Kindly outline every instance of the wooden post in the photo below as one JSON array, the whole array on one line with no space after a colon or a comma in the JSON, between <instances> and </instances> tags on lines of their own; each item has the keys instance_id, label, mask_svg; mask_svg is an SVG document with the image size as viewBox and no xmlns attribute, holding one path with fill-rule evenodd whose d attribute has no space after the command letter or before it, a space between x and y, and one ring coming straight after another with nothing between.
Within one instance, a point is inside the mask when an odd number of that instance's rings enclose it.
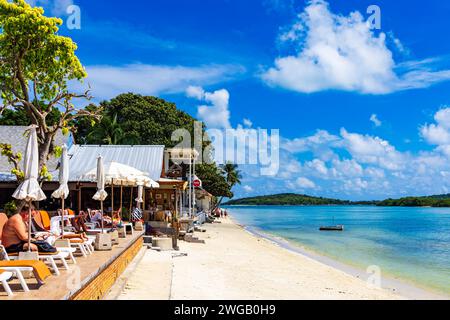
<instances>
[{"instance_id":1,"label":"wooden post","mask_svg":"<svg viewBox=\"0 0 450 320\"><path fill-rule=\"evenodd\" d=\"M62 205L61 222L61 235L63 239L64 237L64 215L65 205L65 201L64 197L65 196L61 197Z\"/></svg>"},{"instance_id":2,"label":"wooden post","mask_svg":"<svg viewBox=\"0 0 450 320\"><path fill-rule=\"evenodd\" d=\"M146 192L145 186L143 186L143 198L142 211L146 210L145 209Z\"/></svg>"},{"instance_id":3,"label":"wooden post","mask_svg":"<svg viewBox=\"0 0 450 320\"><path fill-rule=\"evenodd\" d=\"M123 181L121 181L120 196L120 210L123 206Z\"/></svg>"},{"instance_id":4,"label":"wooden post","mask_svg":"<svg viewBox=\"0 0 450 320\"><path fill-rule=\"evenodd\" d=\"M132 185L131 189L130 202L129 208L130 218L131 218L132 205L133 201L133 191L134 187Z\"/></svg>"},{"instance_id":5,"label":"wooden post","mask_svg":"<svg viewBox=\"0 0 450 320\"><path fill-rule=\"evenodd\" d=\"M112 178L111 183L111 218L113 217L114 211L114 182Z\"/></svg>"},{"instance_id":6,"label":"wooden post","mask_svg":"<svg viewBox=\"0 0 450 320\"><path fill-rule=\"evenodd\" d=\"M81 206L82 198L82 189L81 185L79 185L78 196L78 212L80 213L82 210Z\"/></svg>"},{"instance_id":7,"label":"wooden post","mask_svg":"<svg viewBox=\"0 0 450 320\"><path fill-rule=\"evenodd\" d=\"M179 248L177 244L178 237L179 235L178 231L179 225L177 214L177 208L176 202L177 204L177 197L176 188L174 185L175 201L175 208L176 209L172 210L172 222L171 220L173 231L172 243L174 251L175 250L179 250Z\"/></svg>"}]
</instances>

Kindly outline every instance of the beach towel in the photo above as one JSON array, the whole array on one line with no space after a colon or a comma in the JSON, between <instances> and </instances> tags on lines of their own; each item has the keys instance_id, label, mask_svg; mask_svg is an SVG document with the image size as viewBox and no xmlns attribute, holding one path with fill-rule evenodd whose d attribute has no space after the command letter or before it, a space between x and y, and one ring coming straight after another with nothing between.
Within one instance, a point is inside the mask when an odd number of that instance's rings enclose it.
<instances>
[{"instance_id":1,"label":"beach towel","mask_svg":"<svg viewBox=\"0 0 450 320\"><path fill-rule=\"evenodd\" d=\"M40 214L43 227L47 230L50 230L51 222L48 212L42 210L38 212L40 213Z\"/></svg>"},{"instance_id":2,"label":"beach towel","mask_svg":"<svg viewBox=\"0 0 450 320\"><path fill-rule=\"evenodd\" d=\"M0 261L0 268L3 267L31 267L33 268L33 272L35 276L38 280L42 282L50 276L51 276L51 273L47 266L41 261L28 260L25 260L21 261Z\"/></svg>"}]
</instances>

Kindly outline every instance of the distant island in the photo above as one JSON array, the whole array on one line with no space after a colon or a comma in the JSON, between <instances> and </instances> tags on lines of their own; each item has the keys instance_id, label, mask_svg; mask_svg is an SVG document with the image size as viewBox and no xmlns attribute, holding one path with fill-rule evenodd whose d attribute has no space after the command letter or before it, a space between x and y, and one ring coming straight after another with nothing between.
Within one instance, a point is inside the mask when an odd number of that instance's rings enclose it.
<instances>
[{"instance_id":1,"label":"distant island","mask_svg":"<svg viewBox=\"0 0 450 320\"><path fill-rule=\"evenodd\" d=\"M388 199L381 201L352 201L319 197L309 196L307 195L288 193L279 194L253 197L231 200L225 203L224 205L252 205L256 206L261 205L303 205L307 206L320 205L363 205L386 206L417 207L450 207L450 194L419 197L408 197L397 199Z\"/></svg>"}]
</instances>

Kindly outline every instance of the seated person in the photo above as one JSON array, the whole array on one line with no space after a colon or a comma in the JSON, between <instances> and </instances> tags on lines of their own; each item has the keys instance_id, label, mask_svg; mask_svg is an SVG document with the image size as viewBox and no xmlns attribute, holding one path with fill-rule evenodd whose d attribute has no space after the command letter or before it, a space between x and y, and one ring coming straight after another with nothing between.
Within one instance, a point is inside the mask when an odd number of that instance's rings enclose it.
<instances>
[{"instance_id":1,"label":"seated person","mask_svg":"<svg viewBox=\"0 0 450 320\"><path fill-rule=\"evenodd\" d=\"M121 226L122 224L122 220L120 216L120 210L118 211L113 213L112 221L114 226Z\"/></svg>"},{"instance_id":2,"label":"seated person","mask_svg":"<svg viewBox=\"0 0 450 320\"><path fill-rule=\"evenodd\" d=\"M26 251L28 250L28 228L27 224L29 217L29 208L26 204L21 210L21 212L9 218L3 229L2 239L2 243L8 253L16 253ZM38 251L38 247L31 243L31 251Z\"/></svg>"},{"instance_id":3,"label":"seated person","mask_svg":"<svg viewBox=\"0 0 450 320\"><path fill-rule=\"evenodd\" d=\"M102 214L100 210L95 210L97 211L93 211L93 214L91 218L91 222L96 223L101 227ZM112 221L110 217L104 215L103 218L103 226L105 227L110 226L112 225Z\"/></svg>"}]
</instances>

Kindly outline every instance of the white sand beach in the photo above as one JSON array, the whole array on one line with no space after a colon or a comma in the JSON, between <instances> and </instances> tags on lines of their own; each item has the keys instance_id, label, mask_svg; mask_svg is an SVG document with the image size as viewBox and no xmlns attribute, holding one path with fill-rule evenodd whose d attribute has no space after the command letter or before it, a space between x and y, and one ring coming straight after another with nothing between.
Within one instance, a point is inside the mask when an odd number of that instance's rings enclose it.
<instances>
[{"instance_id":1,"label":"white sand beach","mask_svg":"<svg viewBox=\"0 0 450 320\"><path fill-rule=\"evenodd\" d=\"M205 240L207 244L199 244L180 242L180 253L187 253L187 256L173 256L171 252L159 252L148 250L144 253L143 257L129 277L127 282L117 299L174 299L178 300L211 299L215 300L244 299L256 300L263 299L285 300L290 299L402 299L402 297L384 289L370 288L364 281L332 267L302 255L280 247L270 241L251 234L229 219L222 219L222 223L206 225L207 232L195 234Z\"/></svg>"}]
</instances>

